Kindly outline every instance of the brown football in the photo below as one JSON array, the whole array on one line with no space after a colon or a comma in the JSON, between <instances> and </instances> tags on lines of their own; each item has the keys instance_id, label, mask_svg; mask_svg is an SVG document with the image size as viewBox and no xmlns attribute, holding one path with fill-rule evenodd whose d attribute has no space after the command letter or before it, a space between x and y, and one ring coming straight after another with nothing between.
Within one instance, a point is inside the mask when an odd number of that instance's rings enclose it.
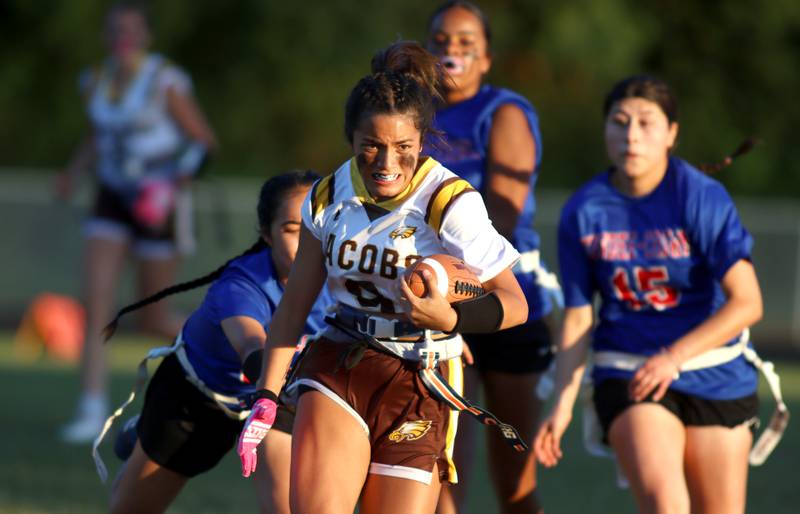
<instances>
[{"instance_id":1,"label":"brown football","mask_svg":"<svg viewBox=\"0 0 800 514\"><path fill-rule=\"evenodd\" d=\"M426 286L421 272L427 269L433 275L433 281L437 286L441 294L445 297L450 304L482 295L484 291L478 278L461 259L445 254L433 254L418 260L405 271L404 278L415 296L422 297L426 295ZM442 284L446 283L446 287Z\"/></svg>"}]
</instances>

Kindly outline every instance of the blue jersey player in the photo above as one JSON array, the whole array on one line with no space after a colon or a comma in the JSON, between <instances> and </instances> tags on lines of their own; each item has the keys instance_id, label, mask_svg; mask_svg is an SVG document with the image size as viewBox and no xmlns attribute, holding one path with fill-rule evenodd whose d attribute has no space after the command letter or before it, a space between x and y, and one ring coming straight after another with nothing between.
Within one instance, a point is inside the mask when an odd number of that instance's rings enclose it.
<instances>
[{"instance_id":1,"label":"blue jersey player","mask_svg":"<svg viewBox=\"0 0 800 514\"><path fill-rule=\"evenodd\" d=\"M165 511L189 478L209 470L234 446L248 412L241 407L255 390L255 383L260 373L263 351L273 313L283 294L283 288L296 255L301 222L300 209L303 199L318 176L312 172L296 172L277 176L267 181L261 189L258 207L260 238L253 247L209 275L164 291L123 310L123 314L170 294L213 282L200 306L187 320L176 343L157 369L148 387L143 408L135 427L137 441L114 487L110 512L156 513ZM266 471L257 489L262 511L288 512L288 486L293 408L282 404L269 443L265 447ZM332 301L324 289L308 316L304 333L310 336L323 327L326 306Z\"/></svg>"},{"instance_id":2,"label":"blue jersey player","mask_svg":"<svg viewBox=\"0 0 800 514\"><path fill-rule=\"evenodd\" d=\"M428 136L426 151L481 192L494 225L522 255L514 271L528 302L529 314L526 324L493 334L463 334L474 358L474 368L465 371L465 392L468 397L476 397L478 385L482 381L487 407L503 413L501 417L520 429L525 439L531 439L539 419L541 403L535 394L536 384L552 359L551 332L547 321L553 308L551 296L560 294L555 276L544 269L539 252L539 236L532 226L535 210L534 190L542 146L537 114L529 102L516 92L481 83L491 64L491 30L484 13L473 3L458 0L444 3L432 15L429 27L428 48L439 57L451 80L445 84L445 103L436 112L435 126L444 137ZM498 438L488 434L491 472L502 511L538 512L540 507L535 496L535 470L532 454L520 454L510 449ZM460 484L443 489L439 512L463 510L477 433L470 423L461 423L455 447L455 459L459 469Z\"/></svg>"},{"instance_id":3,"label":"blue jersey player","mask_svg":"<svg viewBox=\"0 0 800 514\"><path fill-rule=\"evenodd\" d=\"M749 452L752 441L751 427L758 409L756 369L745 359L748 327L762 318L761 292L750 257L753 243L724 187L683 160L671 155L678 133L676 100L665 82L650 76L634 76L618 83L605 100L605 141L613 166L581 187L564 206L559 227L559 258L566 308L557 362L556 400L535 441L539 461L553 467L561 457L560 440L570 420L589 345L594 349L594 408L606 442L611 446L635 496L640 512L744 512ZM600 299L596 325L592 305L596 293Z\"/></svg>"}]
</instances>

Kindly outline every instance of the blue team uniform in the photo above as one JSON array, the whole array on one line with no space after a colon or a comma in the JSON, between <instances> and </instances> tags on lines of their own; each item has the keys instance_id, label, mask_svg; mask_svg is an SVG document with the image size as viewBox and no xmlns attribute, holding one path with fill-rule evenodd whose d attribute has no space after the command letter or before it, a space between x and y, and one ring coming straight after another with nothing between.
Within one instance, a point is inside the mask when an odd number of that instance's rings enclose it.
<instances>
[{"instance_id":1,"label":"blue team uniform","mask_svg":"<svg viewBox=\"0 0 800 514\"><path fill-rule=\"evenodd\" d=\"M436 113L435 128L444 132L445 144L431 137L426 141L425 152L464 179L483 194L485 190L486 162L489 137L495 112L501 105L510 104L518 106L526 114L536 147L536 168L540 162L542 151L542 144L536 111L526 99L510 90L484 85L476 95L467 100L441 109ZM532 172L530 180L530 192L513 233L511 243L522 254L539 250L540 237L533 227L535 208L534 189L538 174ZM551 313L552 305L548 291L537 282L536 272L515 272L528 302L529 310L529 323Z\"/></svg>"},{"instance_id":2,"label":"blue team uniform","mask_svg":"<svg viewBox=\"0 0 800 514\"><path fill-rule=\"evenodd\" d=\"M267 330L283 292L272 263L271 250L268 248L260 252L240 257L231 262L209 289L202 304L188 319L182 331L187 357L199 378L211 389L221 394L238 397L244 396L255 391L255 385L241 381L241 360L222 330L221 321L232 316L246 316L257 320ZM326 310L333 300L324 287L307 318L304 334L313 335L323 327Z\"/></svg>"},{"instance_id":3,"label":"blue team uniform","mask_svg":"<svg viewBox=\"0 0 800 514\"><path fill-rule=\"evenodd\" d=\"M733 202L723 186L682 160L672 157L664 178L654 191L644 197L632 198L621 194L610 183L610 170L600 174L587 183L570 198L563 209L559 229L559 261L566 306L577 307L591 304L594 291L599 291L601 298L599 321L593 333L593 348L597 351L613 351L648 356L653 355L704 321L727 301L719 283L731 266L741 259L750 259L753 240L742 225ZM757 386L757 371L742 355L731 361L717 366L682 373L670 386L673 390L711 400L737 399L754 393ZM630 379L633 372L596 366L593 373L595 384L612 377ZM736 344L737 337L725 344Z\"/></svg>"}]
</instances>

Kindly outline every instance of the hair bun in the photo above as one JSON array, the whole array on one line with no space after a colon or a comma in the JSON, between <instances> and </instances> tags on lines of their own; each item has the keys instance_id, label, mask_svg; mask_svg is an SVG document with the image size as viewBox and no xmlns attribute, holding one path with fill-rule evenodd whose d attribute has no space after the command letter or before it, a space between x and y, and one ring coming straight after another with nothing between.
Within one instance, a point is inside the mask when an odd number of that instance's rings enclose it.
<instances>
[{"instance_id":1,"label":"hair bun","mask_svg":"<svg viewBox=\"0 0 800 514\"><path fill-rule=\"evenodd\" d=\"M371 63L371 70L374 75L381 74L401 74L412 78L430 93L434 98L442 99L442 89L443 75L442 68L437 58L416 41L405 40L396 42L388 47L377 52L373 57Z\"/></svg>"}]
</instances>

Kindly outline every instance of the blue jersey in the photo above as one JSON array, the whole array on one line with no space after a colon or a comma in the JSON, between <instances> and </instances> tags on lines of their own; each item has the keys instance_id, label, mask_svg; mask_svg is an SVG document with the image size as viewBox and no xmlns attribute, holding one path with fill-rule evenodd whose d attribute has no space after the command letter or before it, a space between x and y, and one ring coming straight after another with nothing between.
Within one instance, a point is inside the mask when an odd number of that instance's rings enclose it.
<instances>
[{"instance_id":1,"label":"blue jersey","mask_svg":"<svg viewBox=\"0 0 800 514\"><path fill-rule=\"evenodd\" d=\"M597 176L576 192L563 207L559 229L559 261L566 306L575 307L591 304L594 291L600 294L599 322L593 331L594 350L609 350L649 356L669 345L704 321L727 301L719 283L731 266L741 259L749 259L753 243L750 235L742 225L733 202L722 185L678 158L670 158L665 176L656 189L644 197L632 198L621 194L611 185L608 171ZM670 386L676 390L708 399L735 399L754 393L757 383L756 370L741 357L716 367L685 372ZM611 377L630 378L631 372L595 366L595 382Z\"/></svg>"},{"instance_id":2,"label":"blue jersey","mask_svg":"<svg viewBox=\"0 0 800 514\"><path fill-rule=\"evenodd\" d=\"M436 113L435 128L444 133L445 143L432 138L426 141L425 152L464 179L483 194L486 186L486 166L489 138L495 112L503 104L517 105L526 115L536 148L536 168L540 162L542 151L542 144L536 111L526 99L510 90L484 85L475 96L462 102L442 108ZM511 239L513 245L521 254L539 250L540 237L533 227L535 208L534 190L537 174L532 172L530 180L530 192L520 215ZM549 293L537 282L535 272L515 272L529 305L529 322L548 314L552 309Z\"/></svg>"},{"instance_id":3,"label":"blue jersey","mask_svg":"<svg viewBox=\"0 0 800 514\"><path fill-rule=\"evenodd\" d=\"M221 321L234 316L244 316L255 319L264 326L267 333L270 322L283 293L283 288L278 279L272 263L271 250L268 248L260 252L240 257L231 262L209 289L202 304L190 317L184 325L182 333L188 359L200 379L213 390L219 393L232 396L241 396L255 391L255 385L241 381L241 359L230 343L221 327ZM307 319L304 333L311 335L323 328L326 309L333 301L324 287Z\"/></svg>"}]
</instances>

